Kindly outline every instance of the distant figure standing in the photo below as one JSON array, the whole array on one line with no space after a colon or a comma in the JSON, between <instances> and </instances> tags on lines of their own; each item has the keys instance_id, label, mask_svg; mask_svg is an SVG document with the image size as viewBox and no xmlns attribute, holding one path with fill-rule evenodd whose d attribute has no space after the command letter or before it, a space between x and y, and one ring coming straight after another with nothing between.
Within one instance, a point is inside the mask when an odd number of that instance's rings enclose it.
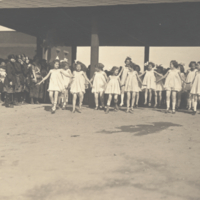
<instances>
[{"instance_id":1,"label":"distant figure standing","mask_svg":"<svg viewBox=\"0 0 200 200\"><path fill-rule=\"evenodd\" d=\"M198 99L200 103L200 62L198 62L197 65L197 70L195 74L194 80L193 80L191 89L190 93L194 96L194 116L197 112L197 107L198 103Z\"/></svg>"},{"instance_id":2,"label":"distant figure standing","mask_svg":"<svg viewBox=\"0 0 200 200\"><path fill-rule=\"evenodd\" d=\"M15 74L15 61L16 63L15 56L13 55L9 55L8 58L9 61L8 62L6 65L6 75L4 83L6 95L5 104L6 108L7 107L13 108L13 98L15 97L13 97L15 90L16 79Z\"/></svg>"}]
</instances>

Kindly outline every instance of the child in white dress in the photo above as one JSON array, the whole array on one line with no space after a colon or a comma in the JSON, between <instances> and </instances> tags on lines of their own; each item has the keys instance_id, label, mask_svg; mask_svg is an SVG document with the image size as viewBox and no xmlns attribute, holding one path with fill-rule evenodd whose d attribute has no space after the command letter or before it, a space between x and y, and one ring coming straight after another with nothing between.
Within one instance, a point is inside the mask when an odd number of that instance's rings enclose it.
<instances>
[{"instance_id":1,"label":"child in white dress","mask_svg":"<svg viewBox=\"0 0 200 200\"><path fill-rule=\"evenodd\" d=\"M73 77L74 75L72 82L70 91L73 95L73 108L72 112L75 113L76 109L76 105L77 95L79 96L79 112L81 112L81 108L84 96L85 90L85 81L86 81L91 84L88 78L87 79L86 73L82 71L81 63L79 62L77 62L75 66L75 70L76 69L73 73Z\"/></svg>"},{"instance_id":2,"label":"child in white dress","mask_svg":"<svg viewBox=\"0 0 200 200\"><path fill-rule=\"evenodd\" d=\"M190 92L192 96L193 94L194 100L194 115L195 115L197 111L198 99L200 103L200 62L198 62L197 65L197 71L196 71L194 79L192 83L191 91Z\"/></svg>"},{"instance_id":3,"label":"child in white dress","mask_svg":"<svg viewBox=\"0 0 200 200\"><path fill-rule=\"evenodd\" d=\"M121 84L120 82L121 86L121 101L120 106L123 106L124 104L124 100L125 86L125 80L129 70L128 71L128 66L131 62L132 64L132 59L129 57L128 56L125 60L125 66L123 72L121 76Z\"/></svg>"},{"instance_id":4,"label":"child in white dress","mask_svg":"<svg viewBox=\"0 0 200 200\"><path fill-rule=\"evenodd\" d=\"M133 111L133 108L135 104L136 94L137 93L139 93L140 89L139 85L139 81L142 85L142 82L138 76L137 70L136 72L135 69L135 65L131 63L128 67L129 71L127 74L125 81L125 91L127 94L127 110L126 112L128 113ZM130 106L131 94L132 96L131 108L130 110Z\"/></svg>"},{"instance_id":5,"label":"child in white dress","mask_svg":"<svg viewBox=\"0 0 200 200\"><path fill-rule=\"evenodd\" d=\"M177 61L172 60L170 63L170 69L162 78L157 81L158 82L166 78L164 88L166 91L166 102L167 106L166 113L169 113L170 105L170 99L172 93L172 113L175 114L176 102L177 91L181 91L182 87L182 81L186 83L188 83L183 80L180 74L180 70L176 69L178 68L178 64Z\"/></svg>"},{"instance_id":6,"label":"child in white dress","mask_svg":"<svg viewBox=\"0 0 200 200\"><path fill-rule=\"evenodd\" d=\"M158 82L156 82L155 98L155 103L154 107L156 108L158 104L158 107L161 107L162 99L162 92L164 88L163 86L163 82L162 80ZM161 75L156 75L156 80L159 80L161 76L162 74L163 76L163 69L162 65L158 65L160 66L157 66L157 72Z\"/></svg>"},{"instance_id":7,"label":"child in white dress","mask_svg":"<svg viewBox=\"0 0 200 200\"><path fill-rule=\"evenodd\" d=\"M192 63L191 61L189 65L190 69L187 71L186 76L186 81L192 83L190 84L189 84L185 86L185 90L188 94L187 105L187 109L190 110L193 106L194 99L192 94L190 93L192 85L193 80L194 82L194 78L197 70L196 69L196 64L197 66L196 62L192 61Z\"/></svg>"},{"instance_id":8,"label":"child in white dress","mask_svg":"<svg viewBox=\"0 0 200 200\"><path fill-rule=\"evenodd\" d=\"M68 102L68 97L70 85L71 84L73 75L72 74L70 69L69 68L69 63L66 61L64 61L61 63L62 67L61 74L62 74L64 86L65 88L61 95L63 105L62 103L62 109L65 110L67 106Z\"/></svg>"},{"instance_id":9,"label":"child in white dress","mask_svg":"<svg viewBox=\"0 0 200 200\"><path fill-rule=\"evenodd\" d=\"M52 114L54 114L56 110L56 106L58 101L58 97L59 93L64 91L64 87L63 78L60 71L62 70L60 69L59 68L60 62L59 60L55 60L54 63L54 69L51 69L47 75L38 83L36 84L39 85L44 82L44 81L50 77L49 86L48 90L51 103L52 103Z\"/></svg>"},{"instance_id":10,"label":"child in white dress","mask_svg":"<svg viewBox=\"0 0 200 200\"><path fill-rule=\"evenodd\" d=\"M112 100L112 96L114 96L115 110L116 112L118 109L118 104L117 106L118 100L118 94L119 96L121 92L120 88L121 84L120 79L120 75L122 74L123 70L123 68L119 74L119 68L115 66L114 66L111 71L112 73L113 74L108 77L108 83L105 91L106 92L104 93L109 95L107 102L107 108L105 114L109 113L110 105Z\"/></svg>"},{"instance_id":11,"label":"child in white dress","mask_svg":"<svg viewBox=\"0 0 200 200\"><path fill-rule=\"evenodd\" d=\"M138 77L140 77L144 75L143 84L142 90L143 88L145 91L145 100L144 105L147 105L147 100L149 96L148 106L150 107L151 106L152 96L152 92L154 92L155 94L156 88L156 78L155 74L160 75L158 76L163 76L159 74L154 70L155 64L151 62L147 63L148 67L146 71ZM155 106L157 106L156 104Z\"/></svg>"},{"instance_id":12,"label":"child in white dress","mask_svg":"<svg viewBox=\"0 0 200 200\"><path fill-rule=\"evenodd\" d=\"M142 90L141 91L142 85L143 84L139 82L139 90L140 91L136 92L136 97L135 108L138 108L139 99L140 95L140 93ZM139 65L135 65L135 71L137 71L138 75L138 76L142 74L140 71L141 70ZM140 80L142 81L141 78Z\"/></svg>"},{"instance_id":13,"label":"child in white dress","mask_svg":"<svg viewBox=\"0 0 200 200\"><path fill-rule=\"evenodd\" d=\"M100 95L101 104L100 108L103 109L104 109L105 105L104 107L104 94L107 83L108 78L106 74L103 70L104 66L104 65L100 63L96 66L95 71L96 71L93 76L91 80L89 81L92 82L93 82L92 91L92 93L94 93L96 108L95 106L95 110L98 110L99 105L98 103L98 99Z\"/></svg>"},{"instance_id":14,"label":"child in white dress","mask_svg":"<svg viewBox=\"0 0 200 200\"><path fill-rule=\"evenodd\" d=\"M179 109L181 105L182 93L183 95L184 89L186 84L182 81L181 84L181 91L178 91L177 94L177 104L176 108ZM184 65L182 64L178 64L178 70L180 70L180 74L183 81L184 80L185 82L186 79L184 71Z\"/></svg>"}]
</instances>

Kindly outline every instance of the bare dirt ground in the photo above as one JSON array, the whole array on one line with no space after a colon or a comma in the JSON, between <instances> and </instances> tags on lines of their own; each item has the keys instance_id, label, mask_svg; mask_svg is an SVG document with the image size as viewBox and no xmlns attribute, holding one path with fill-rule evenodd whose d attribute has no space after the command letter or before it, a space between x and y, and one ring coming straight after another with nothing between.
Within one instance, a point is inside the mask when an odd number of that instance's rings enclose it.
<instances>
[{"instance_id":1,"label":"bare dirt ground","mask_svg":"<svg viewBox=\"0 0 200 200\"><path fill-rule=\"evenodd\" d=\"M97 111L84 107L82 113L73 114L68 110L64 111L58 110L53 116L49 111L48 105L25 105L10 109L0 106L0 200L122 200L200 200L200 114L193 116L189 113L181 111L174 114L165 114L164 110L144 108L135 109L134 114L128 114L123 111L111 112L107 115L102 111Z\"/></svg>"}]
</instances>

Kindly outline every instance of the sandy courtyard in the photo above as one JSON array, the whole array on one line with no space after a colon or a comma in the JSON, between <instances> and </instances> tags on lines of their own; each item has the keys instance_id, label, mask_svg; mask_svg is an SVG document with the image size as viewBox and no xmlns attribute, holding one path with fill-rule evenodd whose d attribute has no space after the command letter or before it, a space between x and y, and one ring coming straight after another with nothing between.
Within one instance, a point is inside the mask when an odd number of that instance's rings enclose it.
<instances>
[{"instance_id":1,"label":"sandy courtyard","mask_svg":"<svg viewBox=\"0 0 200 200\"><path fill-rule=\"evenodd\" d=\"M1 106L0 119L0 200L200 200L200 114L194 116L184 111L179 112L174 115L164 113L164 111L145 108L136 109L133 114L128 114L123 111L111 112L106 116L103 111L96 111L85 107L81 114L77 113L73 114L68 110L64 111L58 110L54 116L49 111L48 105L25 105L9 109Z\"/></svg>"}]
</instances>

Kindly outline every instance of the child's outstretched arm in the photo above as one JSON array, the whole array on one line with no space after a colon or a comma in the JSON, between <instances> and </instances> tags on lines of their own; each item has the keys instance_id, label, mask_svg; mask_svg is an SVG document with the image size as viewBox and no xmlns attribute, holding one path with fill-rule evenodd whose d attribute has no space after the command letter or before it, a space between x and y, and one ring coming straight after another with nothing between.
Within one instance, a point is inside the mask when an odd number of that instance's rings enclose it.
<instances>
[{"instance_id":1,"label":"child's outstretched arm","mask_svg":"<svg viewBox=\"0 0 200 200\"><path fill-rule=\"evenodd\" d=\"M159 76L163 77L163 75L155 71L154 72L155 74Z\"/></svg>"},{"instance_id":2,"label":"child's outstretched arm","mask_svg":"<svg viewBox=\"0 0 200 200\"><path fill-rule=\"evenodd\" d=\"M121 88L122 87L126 85L127 77L128 79L128 74L127 74L123 85L121 84L121 80L120 83Z\"/></svg>"},{"instance_id":3,"label":"child's outstretched arm","mask_svg":"<svg viewBox=\"0 0 200 200\"><path fill-rule=\"evenodd\" d=\"M51 71L49 71L49 73L38 83L35 85L40 85L42 83L47 79L48 79L51 74Z\"/></svg>"},{"instance_id":4,"label":"child's outstretched arm","mask_svg":"<svg viewBox=\"0 0 200 200\"><path fill-rule=\"evenodd\" d=\"M66 72L63 70L61 70L60 73L67 77L72 78L74 76L70 73Z\"/></svg>"},{"instance_id":5,"label":"child's outstretched arm","mask_svg":"<svg viewBox=\"0 0 200 200\"><path fill-rule=\"evenodd\" d=\"M142 81L138 75L138 73L136 73L136 76L138 80L141 84L142 85L143 85Z\"/></svg>"},{"instance_id":6,"label":"child's outstretched arm","mask_svg":"<svg viewBox=\"0 0 200 200\"><path fill-rule=\"evenodd\" d=\"M95 72L90 80L91 84L94 79L96 74L96 73L97 72Z\"/></svg>"},{"instance_id":7,"label":"child's outstretched arm","mask_svg":"<svg viewBox=\"0 0 200 200\"><path fill-rule=\"evenodd\" d=\"M87 82L90 83L90 84L92 88L92 85L86 74L83 72L83 75Z\"/></svg>"},{"instance_id":8,"label":"child's outstretched arm","mask_svg":"<svg viewBox=\"0 0 200 200\"><path fill-rule=\"evenodd\" d=\"M120 77L124 70L124 66L118 75L118 77Z\"/></svg>"},{"instance_id":9,"label":"child's outstretched arm","mask_svg":"<svg viewBox=\"0 0 200 200\"><path fill-rule=\"evenodd\" d=\"M104 71L104 76L106 80L107 83L109 79L106 73Z\"/></svg>"},{"instance_id":10,"label":"child's outstretched arm","mask_svg":"<svg viewBox=\"0 0 200 200\"><path fill-rule=\"evenodd\" d=\"M157 83L164 79L166 79L167 75L168 77L169 72L168 72L158 80L155 82Z\"/></svg>"},{"instance_id":11,"label":"child's outstretched arm","mask_svg":"<svg viewBox=\"0 0 200 200\"><path fill-rule=\"evenodd\" d=\"M140 76L139 74L139 78L145 75L146 73L146 71L144 71Z\"/></svg>"},{"instance_id":12,"label":"child's outstretched arm","mask_svg":"<svg viewBox=\"0 0 200 200\"><path fill-rule=\"evenodd\" d=\"M178 73L180 78L184 83L189 84L194 82L194 80L192 82L186 82L181 76L180 72ZM195 80L196 74L195 72L195 77L194 78Z\"/></svg>"}]
</instances>

